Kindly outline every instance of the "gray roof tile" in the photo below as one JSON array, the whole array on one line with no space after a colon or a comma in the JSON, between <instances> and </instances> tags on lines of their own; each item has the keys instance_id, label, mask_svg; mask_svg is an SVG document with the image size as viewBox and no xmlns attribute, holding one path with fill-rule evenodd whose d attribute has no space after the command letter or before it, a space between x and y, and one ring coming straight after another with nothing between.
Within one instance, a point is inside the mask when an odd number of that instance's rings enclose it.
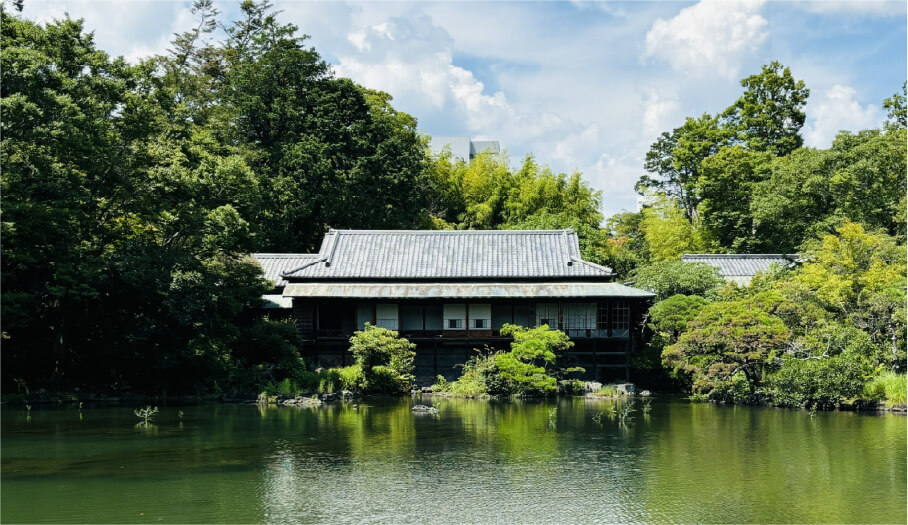
<instances>
[{"instance_id":1,"label":"gray roof tile","mask_svg":"<svg viewBox=\"0 0 908 525\"><path fill-rule=\"evenodd\" d=\"M722 276L726 278L745 277L752 277L758 272L768 270L771 264L776 263L787 265L797 261L799 254L684 254L681 260L685 262L702 262L717 268Z\"/></svg>"},{"instance_id":2,"label":"gray roof tile","mask_svg":"<svg viewBox=\"0 0 908 525\"><path fill-rule=\"evenodd\" d=\"M317 259L308 260L291 271L285 271L284 276L294 280L351 279L430 279L609 278L614 275L610 269L581 260L576 232L569 230L331 230L326 234Z\"/></svg>"},{"instance_id":3,"label":"gray roof tile","mask_svg":"<svg viewBox=\"0 0 908 525\"><path fill-rule=\"evenodd\" d=\"M282 273L299 267L311 261L317 260L319 254L295 254L291 253L287 254L271 253L255 253L251 255L259 264L262 267L265 279L271 281L277 289L284 286L288 283L281 275Z\"/></svg>"}]
</instances>

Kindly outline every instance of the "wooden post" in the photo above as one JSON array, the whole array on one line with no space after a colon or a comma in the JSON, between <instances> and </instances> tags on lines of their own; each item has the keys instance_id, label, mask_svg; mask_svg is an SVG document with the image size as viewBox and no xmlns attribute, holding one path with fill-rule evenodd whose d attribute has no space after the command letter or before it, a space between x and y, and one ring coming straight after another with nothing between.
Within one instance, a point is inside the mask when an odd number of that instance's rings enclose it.
<instances>
[{"instance_id":1,"label":"wooden post","mask_svg":"<svg viewBox=\"0 0 908 525\"><path fill-rule=\"evenodd\" d=\"M564 330L563 308L563 304L562 302L558 302L558 330Z\"/></svg>"},{"instance_id":2,"label":"wooden post","mask_svg":"<svg viewBox=\"0 0 908 525\"><path fill-rule=\"evenodd\" d=\"M469 320L470 322L469 311L470 307L469 303L465 303L465 327L464 327L466 336L468 339L469 335Z\"/></svg>"}]
</instances>

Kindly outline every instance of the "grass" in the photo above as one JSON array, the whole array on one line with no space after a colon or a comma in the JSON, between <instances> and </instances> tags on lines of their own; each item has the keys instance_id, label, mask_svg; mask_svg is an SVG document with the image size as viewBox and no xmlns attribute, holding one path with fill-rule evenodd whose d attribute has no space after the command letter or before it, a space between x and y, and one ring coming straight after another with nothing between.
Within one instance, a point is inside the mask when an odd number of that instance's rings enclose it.
<instances>
[{"instance_id":1,"label":"grass","mask_svg":"<svg viewBox=\"0 0 908 525\"><path fill-rule=\"evenodd\" d=\"M597 392L592 394L599 397L618 397L628 395L623 392L619 392L616 385L612 384L603 385Z\"/></svg>"},{"instance_id":2,"label":"grass","mask_svg":"<svg viewBox=\"0 0 908 525\"><path fill-rule=\"evenodd\" d=\"M908 376L891 371L885 371L873 378L865 387L865 393L872 399L882 401L888 407L908 404Z\"/></svg>"},{"instance_id":3,"label":"grass","mask_svg":"<svg viewBox=\"0 0 908 525\"><path fill-rule=\"evenodd\" d=\"M457 397L464 397L468 398L483 397L487 395L485 386L475 378L475 375L468 371L456 381L449 382L442 376L438 376L436 384L432 386L433 392L438 392L451 395Z\"/></svg>"},{"instance_id":4,"label":"grass","mask_svg":"<svg viewBox=\"0 0 908 525\"><path fill-rule=\"evenodd\" d=\"M306 371L299 373L295 379L287 378L277 383L269 383L263 388L263 393L270 396L280 395L291 396L313 393L329 394L339 392L343 390L355 391L362 388L364 376L361 368L358 364L341 368L333 368L318 372Z\"/></svg>"}]
</instances>

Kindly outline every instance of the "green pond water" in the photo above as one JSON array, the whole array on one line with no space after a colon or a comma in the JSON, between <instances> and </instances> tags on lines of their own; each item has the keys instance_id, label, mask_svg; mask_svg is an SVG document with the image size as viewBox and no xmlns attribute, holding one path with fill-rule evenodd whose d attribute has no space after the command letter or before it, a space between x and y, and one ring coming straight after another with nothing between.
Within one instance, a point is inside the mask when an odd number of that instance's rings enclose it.
<instances>
[{"instance_id":1,"label":"green pond water","mask_svg":"<svg viewBox=\"0 0 908 525\"><path fill-rule=\"evenodd\" d=\"M585 522L819 522L906 523L906 417L844 412L809 413L795 410L656 401L646 416L638 409L624 425L604 413L598 423L594 417L613 402L572 399L544 402L503 402L425 399L440 410L435 415L411 413L409 399L361 401L357 411L350 402L309 408L216 405L163 407L153 426L140 428L131 408L34 407L29 417L23 407L3 407L0 519L5 523L34 522L174 523L207 522L387 523L464 522L572 523Z\"/></svg>"}]
</instances>

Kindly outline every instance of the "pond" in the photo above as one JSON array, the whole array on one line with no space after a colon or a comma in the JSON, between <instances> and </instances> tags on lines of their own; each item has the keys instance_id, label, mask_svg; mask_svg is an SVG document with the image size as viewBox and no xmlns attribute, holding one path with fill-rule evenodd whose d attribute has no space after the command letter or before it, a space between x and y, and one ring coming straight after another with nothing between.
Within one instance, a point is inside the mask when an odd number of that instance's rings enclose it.
<instances>
[{"instance_id":1,"label":"pond","mask_svg":"<svg viewBox=\"0 0 908 525\"><path fill-rule=\"evenodd\" d=\"M906 417L848 412L809 413L797 410L656 401L645 415L639 402L624 424L609 409L615 402L570 398L541 402L425 399L439 409L438 414L413 414L410 399L336 403L317 408L261 407L247 405L163 406L153 426L139 428L132 408L33 407L29 416L23 407L2 408L2 522L231 523L266 522L334 523L597 522L906 522Z\"/></svg>"}]
</instances>

